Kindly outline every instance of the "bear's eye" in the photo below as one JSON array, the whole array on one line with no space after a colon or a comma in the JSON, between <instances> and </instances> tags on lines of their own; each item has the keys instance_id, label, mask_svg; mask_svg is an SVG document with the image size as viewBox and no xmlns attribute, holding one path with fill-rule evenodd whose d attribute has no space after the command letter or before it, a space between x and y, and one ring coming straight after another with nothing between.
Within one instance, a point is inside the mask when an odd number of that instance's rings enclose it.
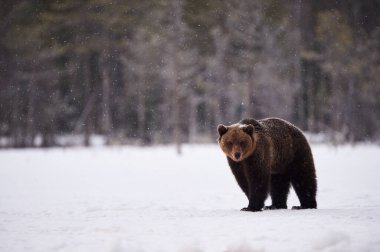
<instances>
[{"instance_id":1,"label":"bear's eye","mask_svg":"<svg viewBox=\"0 0 380 252\"><path fill-rule=\"evenodd\" d=\"M240 144L241 148L245 148L247 144L245 141L241 141Z\"/></svg>"},{"instance_id":2,"label":"bear's eye","mask_svg":"<svg viewBox=\"0 0 380 252\"><path fill-rule=\"evenodd\" d=\"M233 142L227 142L227 144L226 144L228 149L231 149L233 144L231 143Z\"/></svg>"}]
</instances>

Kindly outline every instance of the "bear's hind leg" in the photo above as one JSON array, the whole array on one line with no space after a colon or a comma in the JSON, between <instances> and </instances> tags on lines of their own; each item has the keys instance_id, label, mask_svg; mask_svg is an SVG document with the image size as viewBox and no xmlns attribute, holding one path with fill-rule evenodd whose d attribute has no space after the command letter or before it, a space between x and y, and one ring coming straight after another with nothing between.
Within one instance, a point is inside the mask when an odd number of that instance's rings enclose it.
<instances>
[{"instance_id":1,"label":"bear's hind leg","mask_svg":"<svg viewBox=\"0 0 380 252\"><path fill-rule=\"evenodd\" d=\"M266 210L283 209L287 209L287 200L289 192L290 186L290 177L287 175L271 175L270 191L270 195L272 200L272 205L270 206L266 206L265 208Z\"/></svg>"},{"instance_id":2,"label":"bear's hind leg","mask_svg":"<svg viewBox=\"0 0 380 252\"><path fill-rule=\"evenodd\" d=\"M293 173L291 177L291 183L298 197L300 202L300 206L296 206L291 209L313 209L317 208L316 196L317 188L317 182L315 173L315 169L313 163L307 162L302 162L303 165L294 167L295 171Z\"/></svg>"}]
</instances>

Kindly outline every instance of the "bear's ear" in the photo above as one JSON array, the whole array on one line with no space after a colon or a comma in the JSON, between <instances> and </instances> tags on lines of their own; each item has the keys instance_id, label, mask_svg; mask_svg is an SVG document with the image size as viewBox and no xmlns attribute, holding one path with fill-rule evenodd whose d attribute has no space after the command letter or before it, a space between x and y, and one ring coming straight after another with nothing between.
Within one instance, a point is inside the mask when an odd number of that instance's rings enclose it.
<instances>
[{"instance_id":1,"label":"bear's ear","mask_svg":"<svg viewBox=\"0 0 380 252\"><path fill-rule=\"evenodd\" d=\"M254 129L253 125L248 124L248 125L243 126L242 128L244 132L250 135L252 135L254 131Z\"/></svg>"},{"instance_id":2,"label":"bear's ear","mask_svg":"<svg viewBox=\"0 0 380 252\"><path fill-rule=\"evenodd\" d=\"M219 124L217 128L218 132L220 137L225 134L228 130L227 126L220 124Z\"/></svg>"}]
</instances>

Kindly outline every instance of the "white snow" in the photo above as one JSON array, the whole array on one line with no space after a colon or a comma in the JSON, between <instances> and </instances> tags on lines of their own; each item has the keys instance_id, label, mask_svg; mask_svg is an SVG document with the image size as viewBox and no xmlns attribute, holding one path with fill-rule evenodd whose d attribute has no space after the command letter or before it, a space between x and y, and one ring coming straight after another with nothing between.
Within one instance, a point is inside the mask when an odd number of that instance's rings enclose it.
<instances>
[{"instance_id":1,"label":"white snow","mask_svg":"<svg viewBox=\"0 0 380 252\"><path fill-rule=\"evenodd\" d=\"M255 213L238 211L247 205L247 201L231 174L224 156L216 145L184 146L183 155L177 156L173 147L139 148L135 147L93 148L6 150L0 151L0 251L71 251L107 251L111 252L134 251L245 251L380 251L380 147L370 145L334 147L326 145L313 145L319 183L318 200L319 210L280 210ZM288 206L299 205L293 190L288 201Z\"/></svg>"}]
</instances>

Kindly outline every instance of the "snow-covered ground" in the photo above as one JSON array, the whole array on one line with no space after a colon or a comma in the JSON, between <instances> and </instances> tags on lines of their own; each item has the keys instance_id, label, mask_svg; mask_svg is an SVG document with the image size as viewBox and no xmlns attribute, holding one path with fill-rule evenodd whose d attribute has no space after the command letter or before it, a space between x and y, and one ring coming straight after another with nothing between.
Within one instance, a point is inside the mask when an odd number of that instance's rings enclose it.
<instances>
[{"instance_id":1,"label":"snow-covered ground","mask_svg":"<svg viewBox=\"0 0 380 252\"><path fill-rule=\"evenodd\" d=\"M136 148L136 147L47 149L19 150L0 150L0 251L100 251L118 252L125 251L269 251L380 251L380 146L345 146L337 148L325 145L313 145L319 182L318 201L319 210L288 210L266 211L255 213L238 211L248 203L237 185L223 155L216 145L184 146L183 155L177 156L173 147ZM287 206L297 205L298 201L292 190Z\"/></svg>"}]
</instances>

